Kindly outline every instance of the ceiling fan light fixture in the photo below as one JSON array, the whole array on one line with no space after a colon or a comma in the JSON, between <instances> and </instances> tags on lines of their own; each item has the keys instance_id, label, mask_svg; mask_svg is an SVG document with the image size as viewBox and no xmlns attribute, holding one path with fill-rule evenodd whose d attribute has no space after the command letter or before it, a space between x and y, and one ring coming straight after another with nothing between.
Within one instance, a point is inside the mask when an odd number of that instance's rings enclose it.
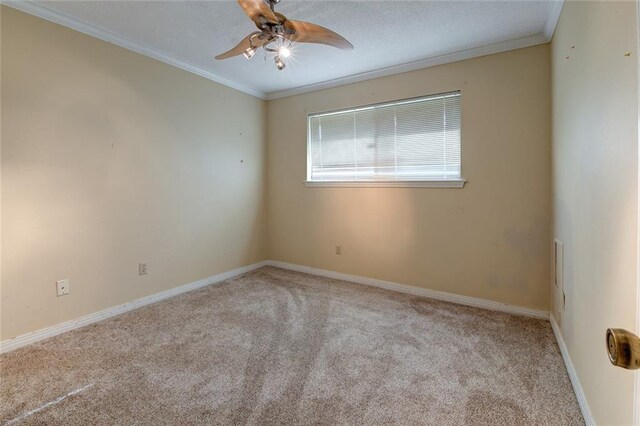
<instances>
[{"instance_id":1,"label":"ceiling fan light fixture","mask_svg":"<svg viewBox=\"0 0 640 426\"><path fill-rule=\"evenodd\" d=\"M256 49L252 47L248 47L243 53L246 59L250 59L255 55L256 51Z\"/></svg>"},{"instance_id":2,"label":"ceiling fan light fixture","mask_svg":"<svg viewBox=\"0 0 640 426\"><path fill-rule=\"evenodd\" d=\"M290 57L292 53L290 47L297 43L311 43L322 44L342 49L353 49L353 45L340 35L324 27L307 22L290 20L280 13L275 12L274 6L281 0L236 0L245 13L254 23L258 27L258 31L253 32L241 40L234 48L215 57L218 61L243 54L247 59L251 59L259 48L264 48L266 61L268 54L275 54L275 62L277 67L280 71L286 67L282 59Z\"/></svg>"},{"instance_id":3,"label":"ceiling fan light fixture","mask_svg":"<svg viewBox=\"0 0 640 426\"><path fill-rule=\"evenodd\" d=\"M285 46L283 46L279 48L278 51L279 56L283 57L284 58L288 58L291 54L291 52L289 48Z\"/></svg>"}]
</instances>

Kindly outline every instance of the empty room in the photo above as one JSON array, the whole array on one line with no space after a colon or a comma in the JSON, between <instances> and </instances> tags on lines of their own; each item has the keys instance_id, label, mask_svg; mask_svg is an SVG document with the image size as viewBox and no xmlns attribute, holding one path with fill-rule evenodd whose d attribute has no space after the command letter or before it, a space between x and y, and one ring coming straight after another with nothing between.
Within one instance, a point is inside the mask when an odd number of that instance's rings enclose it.
<instances>
[{"instance_id":1,"label":"empty room","mask_svg":"<svg viewBox=\"0 0 640 426\"><path fill-rule=\"evenodd\" d=\"M1 1L0 14L0 424L5 425L640 425L640 327L639 8L638 1L486 0L359 1L267 0L143 1L139 0Z\"/></svg>"}]
</instances>

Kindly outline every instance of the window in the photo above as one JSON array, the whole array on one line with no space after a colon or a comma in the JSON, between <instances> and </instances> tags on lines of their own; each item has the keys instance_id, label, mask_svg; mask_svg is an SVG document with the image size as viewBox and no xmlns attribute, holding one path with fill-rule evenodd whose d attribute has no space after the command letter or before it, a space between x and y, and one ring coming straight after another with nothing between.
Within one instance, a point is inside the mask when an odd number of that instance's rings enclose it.
<instances>
[{"instance_id":1,"label":"window","mask_svg":"<svg viewBox=\"0 0 640 426\"><path fill-rule=\"evenodd\" d=\"M460 91L442 94L325 113L308 115L308 151L307 184L312 185L339 185L354 186L372 184L386 186L447 186L462 187L464 181L461 177L460 120Z\"/></svg>"}]
</instances>

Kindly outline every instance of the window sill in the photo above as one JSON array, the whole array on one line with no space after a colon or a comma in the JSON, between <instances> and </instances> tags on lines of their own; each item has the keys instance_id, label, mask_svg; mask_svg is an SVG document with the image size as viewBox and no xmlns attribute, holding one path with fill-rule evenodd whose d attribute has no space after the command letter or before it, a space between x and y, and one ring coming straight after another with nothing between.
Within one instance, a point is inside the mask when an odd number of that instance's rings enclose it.
<instances>
[{"instance_id":1,"label":"window sill","mask_svg":"<svg viewBox=\"0 0 640 426\"><path fill-rule=\"evenodd\" d=\"M432 188L463 188L466 182L464 179L456 179L456 180L404 181L305 181L304 183L306 187L409 187Z\"/></svg>"}]
</instances>

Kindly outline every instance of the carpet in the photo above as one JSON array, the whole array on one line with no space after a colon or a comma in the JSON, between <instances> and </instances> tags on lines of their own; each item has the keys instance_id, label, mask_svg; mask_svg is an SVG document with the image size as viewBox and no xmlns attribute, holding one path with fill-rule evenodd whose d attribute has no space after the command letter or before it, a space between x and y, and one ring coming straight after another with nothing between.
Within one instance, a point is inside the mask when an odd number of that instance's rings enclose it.
<instances>
[{"instance_id":1,"label":"carpet","mask_svg":"<svg viewBox=\"0 0 640 426\"><path fill-rule=\"evenodd\" d=\"M265 267L247 274L117 316L0 356L0 421L4 424L95 424L346 425L350 424L455 425L580 425L584 423L549 322L463 306L270 267Z\"/></svg>"}]
</instances>

